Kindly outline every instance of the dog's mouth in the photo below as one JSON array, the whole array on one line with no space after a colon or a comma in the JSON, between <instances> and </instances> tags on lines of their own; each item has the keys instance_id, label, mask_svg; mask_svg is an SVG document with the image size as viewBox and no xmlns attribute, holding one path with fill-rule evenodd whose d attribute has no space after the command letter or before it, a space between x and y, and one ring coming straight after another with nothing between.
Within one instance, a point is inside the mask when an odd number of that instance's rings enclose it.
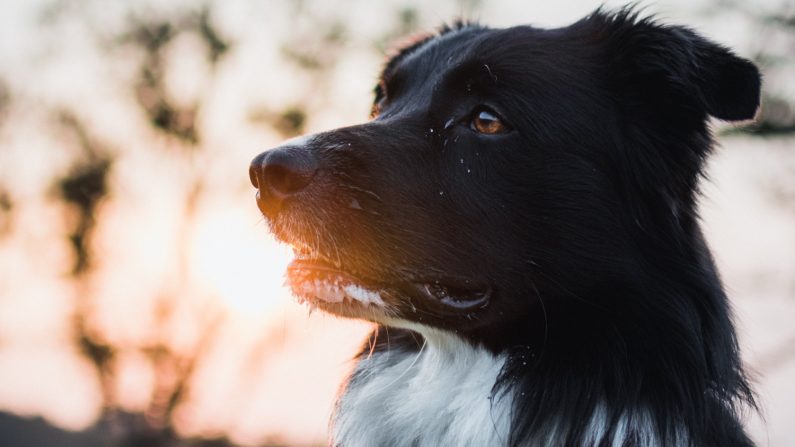
<instances>
[{"instance_id":1,"label":"dog's mouth","mask_svg":"<svg viewBox=\"0 0 795 447\"><path fill-rule=\"evenodd\" d=\"M287 273L288 283L296 297L302 302L333 304L351 304L356 303L366 306L374 305L384 307L385 303L382 298L384 287L370 280L366 280L352 272L343 270L340 265L323 258L314 257L303 254L296 253L296 258L289 264Z\"/></svg>"},{"instance_id":2,"label":"dog's mouth","mask_svg":"<svg viewBox=\"0 0 795 447\"><path fill-rule=\"evenodd\" d=\"M397 279L377 279L355 269L346 266L344 262L331 259L304 247L296 248L294 260L287 267L287 282L299 302L304 302L331 312L339 311L344 314L348 313L343 308L361 307L373 310L382 310L389 314L412 312L420 314L441 316L458 315L469 315L476 310L487 307L492 294L492 289L486 282L468 278L461 278L448 275L440 275L436 277L416 277Z\"/></svg>"}]
</instances>

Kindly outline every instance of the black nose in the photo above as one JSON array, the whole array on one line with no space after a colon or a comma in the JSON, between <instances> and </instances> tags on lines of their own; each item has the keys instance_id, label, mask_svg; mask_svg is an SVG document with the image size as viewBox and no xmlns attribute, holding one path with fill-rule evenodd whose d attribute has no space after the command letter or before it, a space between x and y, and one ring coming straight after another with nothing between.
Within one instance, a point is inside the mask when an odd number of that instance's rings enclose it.
<instances>
[{"instance_id":1,"label":"black nose","mask_svg":"<svg viewBox=\"0 0 795 447\"><path fill-rule=\"evenodd\" d=\"M259 189L259 201L266 205L272 205L280 203L287 198L297 193L310 184L317 170L315 159L307 148L300 146L286 146L269 150L255 157L250 166L249 173L252 184Z\"/></svg>"}]
</instances>

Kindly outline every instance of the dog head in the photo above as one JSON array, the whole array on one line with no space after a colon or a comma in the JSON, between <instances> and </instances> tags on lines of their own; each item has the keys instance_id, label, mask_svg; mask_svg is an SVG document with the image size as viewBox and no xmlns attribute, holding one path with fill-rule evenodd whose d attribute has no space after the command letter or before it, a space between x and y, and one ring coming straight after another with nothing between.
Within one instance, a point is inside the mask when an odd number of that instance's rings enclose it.
<instances>
[{"instance_id":1,"label":"dog head","mask_svg":"<svg viewBox=\"0 0 795 447\"><path fill-rule=\"evenodd\" d=\"M399 326L440 328L482 341L489 332L491 343L509 344L548 325L546 318L566 311L562 325L575 324L596 310L608 315L655 307L632 300L656 273L703 261L702 243L695 218L694 193L703 161L710 150L708 116L731 121L752 118L759 103L759 74L753 65L684 28L662 26L627 12L609 15L599 11L570 26L553 30L525 26L497 30L471 24L454 25L403 48L387 62L375 91L372 119L365 123L291 140L254 158L249 172L258 191L257 202L275 236L295 247L296 258L288 269L288 281L297 297L330 313Z\"/></svg>"}]
</instances>

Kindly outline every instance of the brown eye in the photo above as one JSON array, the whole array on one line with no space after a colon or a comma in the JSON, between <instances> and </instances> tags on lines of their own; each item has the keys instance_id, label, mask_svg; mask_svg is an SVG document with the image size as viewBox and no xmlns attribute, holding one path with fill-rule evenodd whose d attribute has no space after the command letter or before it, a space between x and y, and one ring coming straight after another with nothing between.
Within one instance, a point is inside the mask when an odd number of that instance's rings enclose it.
<instances>
[{"instance_id":1,"label":"brown eye","mask_svg":"<svg viewBox=\"0 0 795 447\"><path fill-rule=\"evenodd\" d=\"M470 127L476 132L484 134L500 134L509 131L509 129L495 113L487 110L481 110L474 115L470 124Z\"/></svg>"}]
</instances>

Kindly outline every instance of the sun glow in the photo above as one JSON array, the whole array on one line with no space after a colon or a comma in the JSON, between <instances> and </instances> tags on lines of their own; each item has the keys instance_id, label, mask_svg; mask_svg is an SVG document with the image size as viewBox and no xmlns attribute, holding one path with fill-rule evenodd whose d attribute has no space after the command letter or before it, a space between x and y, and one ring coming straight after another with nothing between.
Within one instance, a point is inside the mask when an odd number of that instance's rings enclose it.
<instances>
[{"instance_id":1,"label":"sun glow","mask_svg":"<svg viewBox=\"0 0 795 447\"><path fill-rule=\"evenodd\" d=\"M238 207L223 213L209 213L199 218L193 240L192 255L193 270L199 282L212 288L232 311L244 314L261 314L287 301L290 295L289 289L284 285L284 273L292 255L289 247L276 241L268 232L262 218L256 216L256 207L250 203L248 208Z\"/></svg>"}]
</instances>

